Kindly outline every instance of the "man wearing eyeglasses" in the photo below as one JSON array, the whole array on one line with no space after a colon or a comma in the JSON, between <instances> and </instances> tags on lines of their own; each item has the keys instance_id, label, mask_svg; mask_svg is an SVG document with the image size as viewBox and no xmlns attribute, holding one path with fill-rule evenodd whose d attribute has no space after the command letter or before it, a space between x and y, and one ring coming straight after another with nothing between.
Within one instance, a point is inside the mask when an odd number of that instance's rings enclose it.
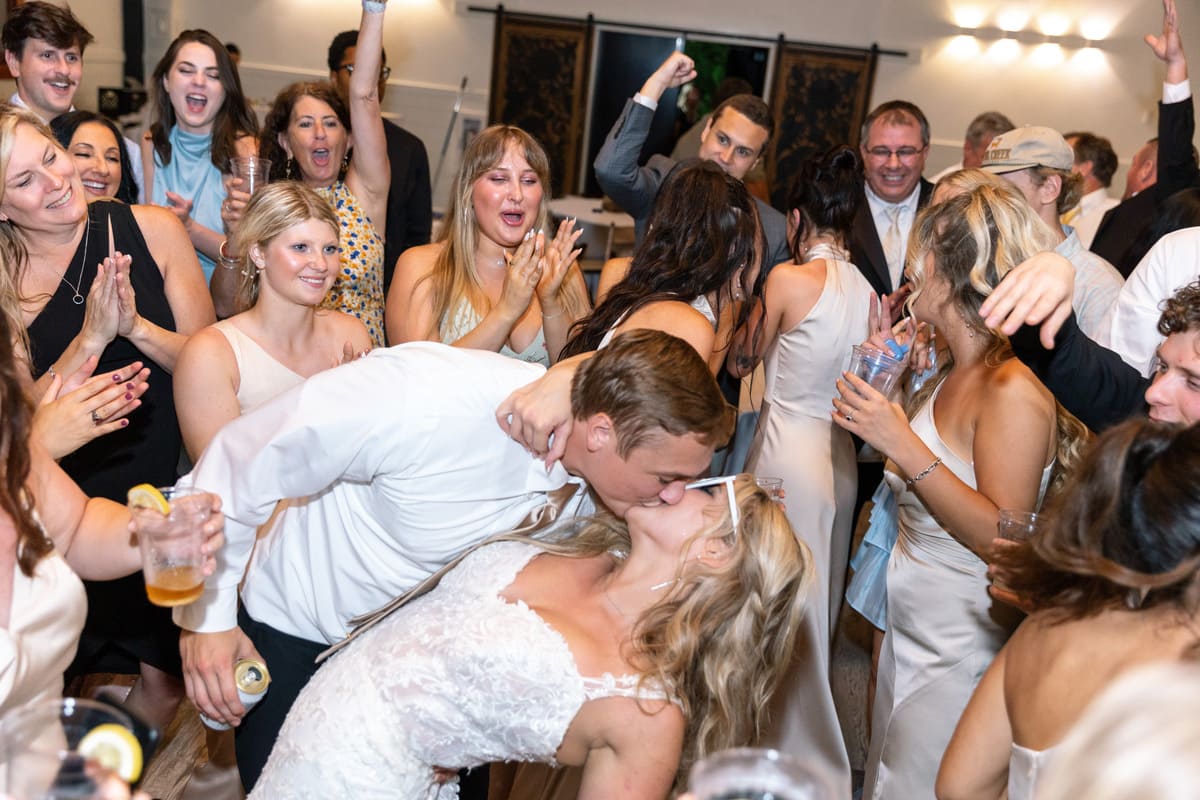
<instances>
[{"instance_id":1,"label":"man wearing eyeglasses","mask_svg":"<svg viewBox=\"0 0 1200 800\"><path fill-rule=\"evenodd\" d=\"M432 211L430 173L426 149L418 137L385 118L383 122L392 176L386 211L383 281L383 289L386 296L397 260L402 252L410 247L429 243L431 238ZM344 101L348 96L350 76L353 70L358 32L352 30L339 33L332 41L328 51L328 63L331 81ZM386 64L385 51L378 86L379 97L382 102L391 69Z\"/></svg>"},{"instance_id":2,"label":"man wearing eyeglasses","mask_svg":"<svg viewBox=\"0 0 1200 800\"><path fill-rule=\"evenodd\" d=\"M922 177L929 146L929 125L923 111L908 101L894 100L882 104L869 113L862 127L860 148L864 166L866 202L859 205L854 222L851 244L851 259L879 294L893 294L893 309L909 290L903 284L904 260L909 234L918 211L928 204L934 186Z\"/></svg>"}]
</instances>

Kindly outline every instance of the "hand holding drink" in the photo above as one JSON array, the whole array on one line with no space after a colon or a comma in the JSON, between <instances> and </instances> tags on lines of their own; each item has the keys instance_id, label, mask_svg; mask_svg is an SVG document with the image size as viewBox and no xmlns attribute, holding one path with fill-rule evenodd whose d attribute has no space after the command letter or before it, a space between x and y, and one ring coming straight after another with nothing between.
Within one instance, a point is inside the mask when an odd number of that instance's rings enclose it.
<instances>
[{"instance_id":1,"label":"hand holding drink","mask_svg":"<svg viewBox=\"0 0 1200 800\"><path fill-rule=\"evenodd\" d=\"M209 554L213 548L208 539L214 535L210 519L219 508L212 495L197 489L155 488L144 483L128 491L128 504L141 551L143 569L149 600L156 605L170 607L191 603L202 595L205 575L211 571ZM219 532L222 519L215 522Z\"/></svg>"}]
</instances>

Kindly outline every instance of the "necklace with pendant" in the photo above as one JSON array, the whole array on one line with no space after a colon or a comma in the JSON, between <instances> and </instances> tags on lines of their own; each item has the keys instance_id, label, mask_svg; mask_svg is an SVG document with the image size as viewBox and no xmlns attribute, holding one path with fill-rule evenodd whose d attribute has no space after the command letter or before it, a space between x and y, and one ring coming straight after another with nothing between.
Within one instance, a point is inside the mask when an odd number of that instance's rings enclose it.
<instances>
[{"instance_id":1,"label":"necklace with pendant","mask_svg":"<svg viewBox=\"0 0 1200 800\"><path fill-rule=\"evenodd\" d=\"M65 275L60 279L68 288L72 289L73 293L72 299L75 305L79 305L84 304L85 300L84 296L80 292L83 276L87 261L87 252L90 233L90 218L85 223L85 235L83 248L81 256L81 265L77 282L73 287L66 279Z\"/></svg>"}]
</instances>

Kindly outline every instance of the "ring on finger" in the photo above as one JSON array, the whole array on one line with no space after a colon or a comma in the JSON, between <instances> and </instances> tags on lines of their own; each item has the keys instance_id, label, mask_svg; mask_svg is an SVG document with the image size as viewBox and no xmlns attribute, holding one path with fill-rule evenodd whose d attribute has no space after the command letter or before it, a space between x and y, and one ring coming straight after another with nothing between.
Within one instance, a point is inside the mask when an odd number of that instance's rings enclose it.
<instances>
[{"instance_id":1,"label":"ring on finger","mask_svg":"<svg viewBox=\"0 0 1200 800\"><path fill-rule=\"evenodd\" d=\"M91 419L94 425L99 426L103 420L96 409L91 412Z\"/></svg>"},{"instance_id":2,"label":"ring on finger","mask_svg":"<svg viewBox=\"0 0 1200 800\"><path fill-rule=\"evenodd\" d=\"M851 422L853 422L853 413L851 412L852 413L847 413L845 416L846 421Z\"/></svg>"}]
</instances>

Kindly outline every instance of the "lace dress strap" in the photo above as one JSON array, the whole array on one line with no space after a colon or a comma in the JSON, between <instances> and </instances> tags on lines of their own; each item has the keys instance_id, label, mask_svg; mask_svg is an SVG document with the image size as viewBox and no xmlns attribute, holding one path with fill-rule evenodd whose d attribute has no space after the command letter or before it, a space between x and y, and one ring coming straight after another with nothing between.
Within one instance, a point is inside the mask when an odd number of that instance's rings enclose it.
<instances>
[{"instance_id":1,"label":"lace dress strap","mask_svg":"<svg viewBox=\"0 0 1200 800\"><path fill-rule=\"evenodd\" d=\"M629 674L617 675L607 672L598 677L581 676L585 696L588 701L612 697L623 697L637 699L667 701L680 705L677 699L668 694L658 681L648 680L638 686L642 676Z\"/></svg>"}]
</instances>

